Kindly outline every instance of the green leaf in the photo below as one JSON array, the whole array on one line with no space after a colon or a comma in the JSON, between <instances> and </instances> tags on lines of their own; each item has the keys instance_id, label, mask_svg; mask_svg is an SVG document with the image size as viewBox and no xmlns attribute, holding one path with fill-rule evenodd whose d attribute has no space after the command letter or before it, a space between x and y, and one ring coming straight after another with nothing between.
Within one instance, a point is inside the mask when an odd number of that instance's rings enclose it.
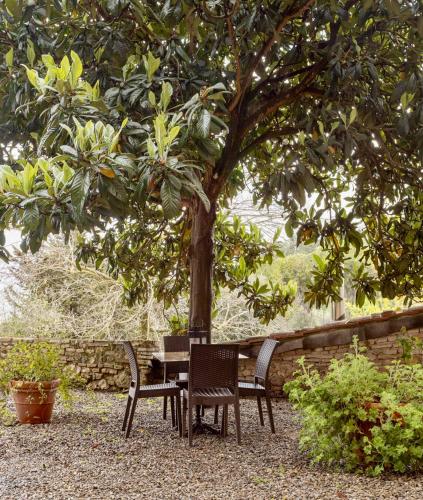
<instances>
[{"instance_id":1,"label":"green leaf","mask_svg":"<svg viewBox=\"0 0 423 500\"><path fill-rule=\"evenodd\" d=\"M33 204L27 205L23 213L22 219L23 225L24 223L25 228L32 231L33 230L38 226L39 220L39 212L38 207L34 202Z\"/></svg>"},{"instance_id":2,"label":"green leaf","mask_svg":"<svg viewBox=\"0 0 423 500\"><path fill-rule=\"evenodd\" d=\"M41 90L41 87L40 87L38 75L36 71L28 68L29 67L26 67L26 71L27 77L29 81L37 90Z\"/></svg>"},{"instance_id":3,"label":"green leaf","mask_svg":"<svg viewBox=\"0 0 423 500\"><path fill-rule=\"evenodd\" d=\"M88 171L80 170L74 175L72 180L70 192L71 192L71 200L77 216L80 216L82 212L88 193L90 185L90 175Z\"/></svg>"},{"instance_id":4,"label":"green leaf","mask_svg":"<svg viewBox=\"0 0 423 500\"><path fill-rule=\"evenodd\" d=\"M6 64L9 69L13 67L13 62L14 50L12 46L7 53L5 55L5 60Z\"/></svg>"},{"instance_id":5,"label":"green leaf","mask_svg":"<svg viewBox=\"0 0 423 500\"><path fill-rule=\"evenodd\" d=\"M357 116L357 110L354 106L351 110L350 114L349 125L351 125L355 120Z\"/></svg>"},{"instance_id":6,"label":"green leaf","mask_svg":"<svg viewBox=\"0 0 423 500\"><path fill-rule=\"evenodd\" d=\"M20 19L20 18L22 14L22 8L20 4L21 3L16 0L5 0L5 4L7 9L11 15L15 18Z\"/></svg>"},{"instance_id":7,"label":"green leaf","mask_svg":"<svg viewBox=\"0 0 423 500\"><path fill-rule=\"evenodd\" d=\"M151 91L149 91L148 94L148 98L150 103L152 107L155 107L156 105L156 98L155 94Z\"/></svg>"},{"instance_id":8,"label":"green leaf","mask_svg":"<svg viewBox=\"0 0 423 500\"><path fill-rule=\"evenodd\" d=\"M312 254L312 256L318 267L320 271L324 271L326 267L326 265L322 258L317 254Z\"/></svg>"},{"instance_id":9,"label":"green leaf","mask_svg":"<svg viewBox=\"0 0 423 500\"><path fill-rule=\"evenodd\" d=\"M196 189L196 192L204 206L207 212L211 211L210 210L210 201L201 186L201 189Z\"/></svg>"},{"instance_id":10,"label":"green leaf","mask_svg":"<svg viewBox=\"0 0 423 500\"><path fill-rule=\"evenodd\" d=\"M62 60L60 66L60 72L58 73L58 77L62 80L66 80L68 77L71 69L69 60L67 56L65 55Z\"/></svg>"},{"instance_id":11,"label":"green leaf","mask_svg":"<svg viewBox=\"0 0 423 500\"><path fill-rule=\"evenodd\" d=\"M161 93L160 104L163 111L166 111L169 104L173 92L173 88L169 82L164 82L162 85L162 89Z\"/></svg>"},{"instance_id":12,"label":"green leaf","mask_svg":"<svg viewBox=\"0 0 423 500\"><path fill-rule=\"evenodd\" d=\"M143 60L147 75L147 78L149 82L151 82L155 73L159 67L160 65L160 58L155 58L151 52L149 50L147 57L143 55Z\"/></svg>"},{"instance_id":13,"label":"green leaf","mask_svg":"<svg viewBox=\"0 0 423 500\"><path fill-rule=\"evenodd\" d=\"M164 156L166 140L166 124L165 126L166 119L165 115L161 112L154 120L155 137L158 150L160 158Z\"/></svg>"},{"instance_id":14,"label":"green leaf","mask_svg":"<svg viewBox=\"0 0 423 500\"><path fill-rule=\"evenodd\" d=\"M364 292L360 289L359 288L356 292L356 303L359 307L363 307L363 306L365 302L365 297L366 299Z\"/></svg>"},{"instance_id":15,"label":"green leaf","mask_svg":"<svg viewBox=\"0 0 423 500\"><path fill-rule=\"evenodd\" d=\"M78 54L73 51L71 51L72 66L71 67L71 83L74 89L77 86L79 78L81 77L83 70L83 66Z\"/></svg>"},{"instance_id":16,"label":"green leaf","mask_svg":"<svg viewBox=\"0 0 423 500\"><path fill-rule=\"evenodd\" d=\"M29 61L30 66L33 66L36 58L36 56L33 43L31 40L28 40L27 46L27 50L26 52L28 61Z\"/></svg>"},{"instance_id":17,"label":"green leaf","mask_svg":"<svg viewBox=\"0 0 423 500\"><path fill-rule=\"evenodd\" d=\"M246 263L244 257L241 255L239 259L238 264L239 270L241 277L245 276L246 270Z\"/></svg>"},{"instance_id":18,"label":"green leaf","mask_svg":"<svg viewBox=\"0 0 423 500\"><path fill-rule=\"evenodd\" d=\"M198 131L200 136L204 138L207 138L209 134L210 128L211 116L210 112L206 109L203 109L200 114L198 120L196 124L197 131Z\"/></svg>"},{"instance_id":19,"label":"green leaf","mask_svg":"<svg viewBox=\"0 0 423 500\"><path fill-rule=\"evenodd\" d=\"M181 209L181 205L180 192L173 188L171 184L165 180L161 187L160 193L161 197L164 216L169 219L174 217L179 214Z\"/></svg>"},{"instance_id":20,"label":"green leaf","mask_svg":"<svg viewBox=\"0 0 423 500\"><path fill-rule=\"evenodd\" d=\"M29 162L26 162L22 175L23 183L23 189L26 195L28 195L31 193L34 183L35 177L38 171L38 165L36 165L32 166Z\"/></svg>"},{"instance_id":21,"label":"green leaf","mask_svg":"<svg viewBox=\"0 0 423 500\"><path fill-rule=\"evenodd\" d=\"M153 158L155 157L156 149L152 140L150 139L152 138L148 138L147 141L147 150L150 157Z\"/></svg>"},{"instance_id":22,"label":"green leaf","mask_svg":"<svg viewBox=\"0 0 423 500\"><path fill-rule=\"evenodd\" d=\"M54 59L50 54L43 54L41 57L43 63L47 69L54 68L56 67Z\"/></svg>"},{"instance_id":23,"label":"green leaf","mask_svg":"<svg viewBox=\"0 0 423 500\"><path fill-rule=\"evenodd\" d=\"M178 135L180 130L180 127L178 126L174 126L169 132L168 139L168 143L171 144Z\"/></svg>"}]
</instances>

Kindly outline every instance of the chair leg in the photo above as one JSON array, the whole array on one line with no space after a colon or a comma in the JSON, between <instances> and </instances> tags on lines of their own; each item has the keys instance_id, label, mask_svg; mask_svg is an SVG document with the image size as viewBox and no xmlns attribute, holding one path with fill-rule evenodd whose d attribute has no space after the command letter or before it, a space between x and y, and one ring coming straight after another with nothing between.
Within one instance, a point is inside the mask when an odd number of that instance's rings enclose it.
<instances>
[{"instance_id":1,"label":"chair leg","mask_svg":"<svg viewBox=\"0 0 423 500\"><path fill-rule=\"evenodd\" d=\"M273 415L272 408L271 399L269 395L266 395L266 401L268 414L272 433L275 433L275 429Z\"/></svg>"},{"instance_id":2,"label":"chair leg","mask_svg":"<svg viewBox=\"0 0 423 500\"><path fill-rule=\"evenodd\" d=\"M132 398L128 395L128 396L125 413L122 427L122 431L125 431L129 414L132 402Z\"/></svg>"},{"instance_id":3,"label":"chair leg","mask_svg":"<svg viewBox=\"0 0 423 500\"><path fill-rule=\"evenodd\" d=\"M167 396L165 396L163 402L163 419L166 420L167 418Z\"/></svg>"},{"instance_id":4,"label":"chair leg","mask_svg":"<svg viewBox=\"0 0 423 500\"><path fill-rule=\"evenodd\" d=\"M228 431L228 406L226 403L224 406L223 404L222 416L222 420L221 433L222 437L227 437Z\"/></svg>"},{"instance_id":5,"label":"chair leg","mask_svg":"<svg viewBox=\"0 0 423 500\"><path fill-rule=\"evenodd\" d=\"M182 427L181 408L181 399L179 394L177 397L176 395L176 415L177 425L179 433L179 437L182 437Z\"/></svg>"},{"instance_id":6,"label":"chair leg","mask_svg":"<svg viewBox=\"0 0 423 500\"><path fill-rule=\"evenodd\" d=\"M166 420L167 418L167 396L165 396L163 402L163 419ZM167 377L167 366L165 362L163 369L163 383L166 383Z\"/></svg>"},{"instance_id":7,"label":"chair leg","mask_svg":"<svg viewBox=\"0 0 423 500\"><path fill-rule=\"evenodd\" d=\"M132 427L133 419L134 416L137 403L137 399L136 395L134 399L133 399L129 415L129 418L127 426L126 431L125 437L128 438Z\"/></svg>"},{"instance_id":8,"label":"chair leg","mask_svg":"<svg viewBox=\"0 0 423 500\"><path fill-rule=\"evenodd\" d=\"M239 399L235 401L234 406L234 410L236 423L236 427L237 439L238 444L241 444L241 431L240 414L240 410Z\"/></svg>"},{"instance_id":9,"label":"chair leg","mask_svg":"<svg viewBox=\"0 0 423 500\"><path fill-rule=\"evenodd\" d=\"M193 426L192 403L190 399L188 402L188 432L189 446L192 446L193 436Z\"/></svg>"},{"instance_id":10,"label":"chair leg","mask_svg":"<svg viewBox=\"0 0 423 500\"><path fill-rule=\"evenodd\" d=\"M218 423L218 416L219 406L217 405L215 405L214 420L214 424L217 425Z\"/></svg>"},{"instance_id":11,"label":"chair leg","mask_svg":"<svg viewBox=\"0 0 423 500\"><path fill-rule=\"evenodd\" d=\"M175 404L174 397L172 396L170 397L171 413L172 427L174 427L176 426L175 417Z\"/></svg>"},{"instance_id":12,"label":"chair leg","mask_svg":"<svg viewBox=\"0 0 423 500\"><path fill-rule=\"evenodd\" d=\"M182 423L181 421L182 432L182 436L185 437L186 433L186 421L187 405L187 401L185 397L184 396L183 400L182 419L181 417Z\"/></svg>"},{"instance_id":13,"label":"chair leg","mask_svg":"<svg viewBox=\"0 0 423 500\"><path fill-rule=\"evenodd\" d=\"M225 410L225 437L229 436L228 435L228 422L229 416L228 407L229 409L228 405L226 405Z\"/></svg>"},{"instance_id":14,"label":"chair leg","mask_svg":"<svg viewBox=\"0 0 423 500\"><path fill-rule=\"evenodd\" d=\"M203 404L201 407L201 416L204 417L205 415L205 407Z\"/></svg>"},{"instance_id":15,"label":"chair leg","mask_svg":"<svg viewBox=\"0 0 423 500\"><path fill-rule=\"evenodd\" d=\"M257 397L257 402L259 415L260 421L261 426L264 426L264 422L263 415L261 399L258 395Z\"/></svg>"}]
</instances>

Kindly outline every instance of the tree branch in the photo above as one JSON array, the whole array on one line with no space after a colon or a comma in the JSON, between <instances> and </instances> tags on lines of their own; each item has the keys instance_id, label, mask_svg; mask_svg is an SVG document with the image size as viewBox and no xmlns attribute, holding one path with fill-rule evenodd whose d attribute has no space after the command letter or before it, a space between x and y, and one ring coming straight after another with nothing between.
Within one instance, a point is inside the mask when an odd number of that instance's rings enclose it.
<instances>
[{"instance_id":1,"label":"tree branch","mask_svg":"<svg viewBox=\"0 0 423 500\"><path fill-rule=\"evenodd\" d=\"M286 136L291 135L299 131L299 129L294 127L288 126L278 129L269 129L262 134L251 142L243 149L239 153L237 159L238 161L245 157L252 150L257 146L262 143L268 140L276 139L282 136Z\"/></svg>"},{"instance_id":2,"label":"tree branch","mask_svg":"<svg viewBox=\"0 0 423 500\"><path fill-rule=\"evenodd\" d=\"M263 57L265 57L277 39L279 34L288 23L294 18L302 15L317 0L307 0L303 5L291 11L285 10L283 15L276 27L271 37L269 37L257 54L253 61L249 66L248 71L242 81L242 87L228 107L229 111L233 111L244 95L252 80L253 76Z\"/></svg>"},{"instance_id":3,"label":"tree branch","mask_svg":"<svg viewBox=\"0 0 423 500\"><path fill-rule=\"evenodd\" d=\"M296 76L300 75L314 68L315 64L303 67L290 72L286 72L286 67L292 65L283 65L279 72L272 79L271 74L265 79L258 83L251 91L256 95L261 88L267 84L277 83L286 79L292 78ZM341 26L341 21L339 18L338 21L331 24L331 31L329 40L319 43L318 47L320 50L329 46L333 45L336 41L337 35ZM343 8L348 11L359 2L359 0L348 0Z\"/></svg>"},{"instance_id":4,"label":"tree branch","mask_svg":"<svg viewBox=\"0 0 423 500\"><path fill-rule=\"evenodd\" d=\"M323 95L322 91L311 87L311 85L320 71L326 66L326 61L322 60L314 65L314 69L309 72L301 81L299 84L281 93L266 100L263 105L259 107L259 109L249 116L244 124L242 132L242 137L249 130L266 117L274 113L282 105L290 103L297 99L299 95L308 93L309 95L313 95L319 97Z\"/></svg>"},{"instance_id":5,"label":"tree branch","mask_svg":"<svg viewBox=\"0 0 423 500\"><path fill-rule=\"evenodd\" d=\"M235 34L231 16L227 16L227 22L228 32L234 52L235 57L236 75L236 90L238 95L241 91L241 80L242 76L241 73L240 54L239 47L237 43L236 36Z\"/></svg>"}]
</instances>

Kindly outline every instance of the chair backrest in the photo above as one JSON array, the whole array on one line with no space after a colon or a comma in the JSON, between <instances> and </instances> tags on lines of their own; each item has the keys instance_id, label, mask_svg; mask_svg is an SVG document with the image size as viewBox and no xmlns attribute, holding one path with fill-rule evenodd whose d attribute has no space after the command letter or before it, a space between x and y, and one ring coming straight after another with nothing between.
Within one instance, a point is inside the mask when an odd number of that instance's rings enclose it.
<instances>
[{"instance_id":1,"label":"chair backrest","mask_svg":"<svg viewBox=\"0 0 423 500\"><path fill-rule=\"evenodd\" d=\"M189 352L190 348L189 336L186 335L182 336L169 335L171 336L163 336L163 346L165 352Z\"/></svg>"},{"instance_id":2,"label":"chair backrest","mask_svg":"<svg viewBox=\"0 0 423 500\"><path fill-rule=\"evenodd\" d=\"M271 362L273 356L276 348L280 343L273 339L266 339L263 343L257 358L256 366L255 371L255 381L266 385L268 380L268 376Z\"/></svg>"},{"instance_id":3,"label":"chair backrest","mask_svg":"<svg viewBox=\"0 0 423 500\"><path fill-rule=\"evenodd\" d=\"M237 390L238 384L238 368L239 346L236 344L192 344L190 357L189 386L189 390L212 388L228 388L233 390Z\"/></svg>"},{"instance_id":4,"label":"chair backrest","mask_svg":"<svg viewBox=\"0 0 423 500\"><path fill-rule=\"evenodd\" d=\"M190 352L190 339L188 335L182 336L176 336L163 336L163 346L165 352ZM173 362L168 364L167 369L167 374L171 373L174 374L183 372L188 373L188 362L182 361L180 362Z\"/></svg>"},{"instance_id":5,"label":"chair backrest","mask_svg":"<svg viewBox=\"0 0 423 500\"><path fill-rule=\"evenodd\" d=\"M127 355L130 367L131 375L131 385L133 385L138 388L140 384L140 372L139 367L134 349L130 341L123 341L123 346Z\"/></svg>"}]
</instances>

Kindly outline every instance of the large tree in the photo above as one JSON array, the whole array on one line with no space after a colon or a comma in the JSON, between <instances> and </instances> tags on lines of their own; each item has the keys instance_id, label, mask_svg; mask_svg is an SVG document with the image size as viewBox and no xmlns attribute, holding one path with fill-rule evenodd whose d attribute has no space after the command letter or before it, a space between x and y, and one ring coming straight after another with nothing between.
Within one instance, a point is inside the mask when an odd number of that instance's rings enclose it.
<instances>
[{"instance_id":1,"label":"large tree","mask_svg":"<svg viewBox=\"0 0 423 500\"><path fill-rule=\"evenodd\" d=\"M87 236L81 243L79 258L106 261L110 271L123 280L130 300L142 299L145 283L154 279L156 294L169 304L190 285L190 325L210 328L213 283L238 289L258 316L268 321L292 301L293 290L277 285L270 287L249 279L249 273L276 251L277 245L264 243L254 226L249 229L222 213L242 190L250 190L257 206L279 205L288 236L296 231L298 243L320 242L328 258L319 262L307 299L318 306L338 296L346 259L353 248L364 264L354 271L358 304L373 298L379 289L384 297L403 296L409 301L421 296L423 260L422 194L423 96L422 55L423 8L420 0L284 0L280 1L202 0L169 0L162 2L143 0L63 0L47 1L5 0L0 3L1 66L0 109L1 152L5 163L0 172L0 232L12 225L23 229L23 250L36 251L49 233L77 229ZM377 274L368 273L365 263L372 263ZM23 159L15 161L16 150Z\"/></svg>"}]
</instances>

